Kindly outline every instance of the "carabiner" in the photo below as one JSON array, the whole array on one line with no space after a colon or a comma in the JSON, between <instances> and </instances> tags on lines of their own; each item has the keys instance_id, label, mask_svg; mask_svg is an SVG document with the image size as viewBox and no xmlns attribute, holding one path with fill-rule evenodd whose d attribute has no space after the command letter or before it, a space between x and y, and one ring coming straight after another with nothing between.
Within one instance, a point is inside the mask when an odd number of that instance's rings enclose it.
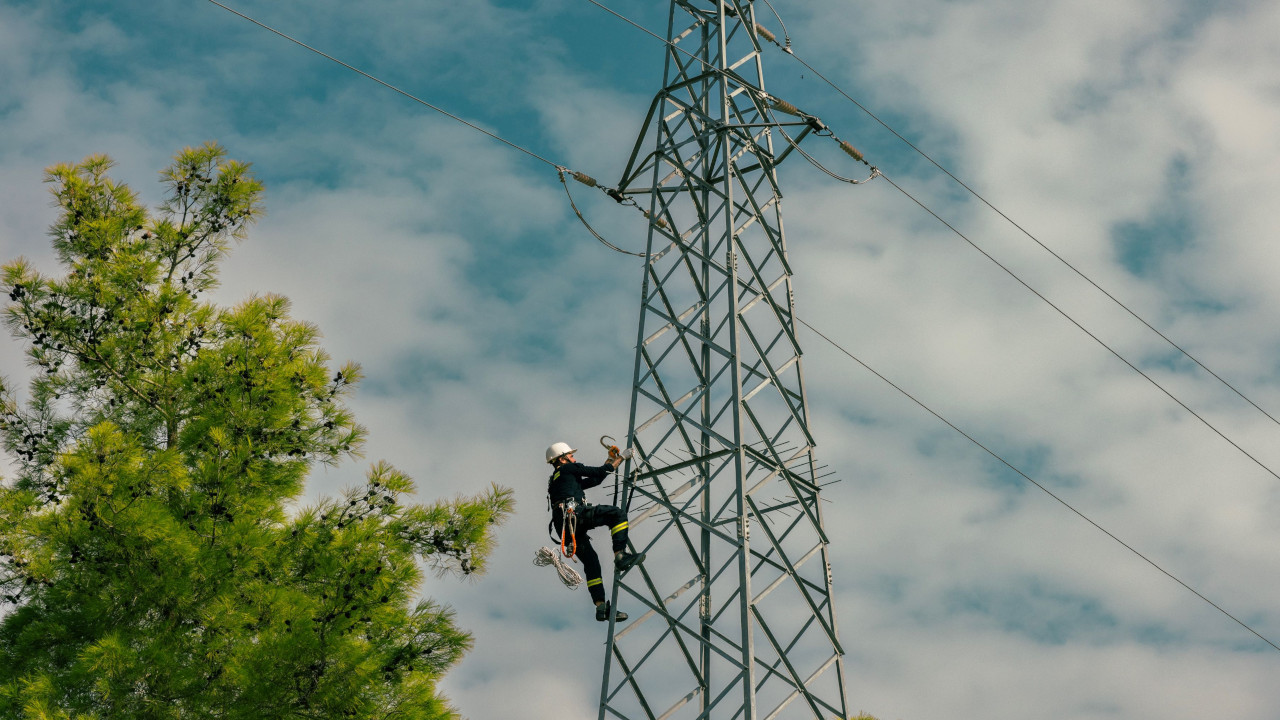
<instances>
[{"instance_id":1,"label":"carabiner","mask_svg":"<svg viewBox=\"0 0 1280 720\"><path fill-rule=\"evenodd\" d=\"M607 443L606 440L616 443L615 439L607 435L603 435L600 439L600 444L605 447L611 460L620 457L621 452L617 445Z\"/></svg>"}]
</instances>

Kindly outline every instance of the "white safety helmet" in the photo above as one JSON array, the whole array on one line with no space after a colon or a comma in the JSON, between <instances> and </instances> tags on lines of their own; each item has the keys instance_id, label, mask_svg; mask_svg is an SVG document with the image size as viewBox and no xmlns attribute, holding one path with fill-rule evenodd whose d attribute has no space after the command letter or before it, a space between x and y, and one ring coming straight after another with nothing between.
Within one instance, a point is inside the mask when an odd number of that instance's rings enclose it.
<instances>
[{"instance_id":1,"label":"white safety helmet","mask_svg":"<svg viewBox=\"0 0 1280 720\"><path fill-rule=\"evenodd\" d=\"M552 463L557 459L565 455L576 452L569 444L562 442L556 442L549 447L546 451L546 460L548 464Z\"/></svg>"}]
</instances>

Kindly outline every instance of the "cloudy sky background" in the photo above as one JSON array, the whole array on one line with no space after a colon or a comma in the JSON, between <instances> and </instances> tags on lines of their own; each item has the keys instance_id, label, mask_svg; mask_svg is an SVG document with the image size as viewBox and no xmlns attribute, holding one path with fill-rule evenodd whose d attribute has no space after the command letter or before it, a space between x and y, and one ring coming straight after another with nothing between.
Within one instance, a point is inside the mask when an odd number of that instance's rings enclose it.
<instances>
[{"instance_id":1,"label":"cloudy sky background","mask_svg":"<svg viewBox=\"0 0 1280 720\"><path fill-rule=\"evenodd\" d=\"M433 579L425 591L456 606L460 624L475 631L475 649L447 679L444 689L470 719L594 717L604 645L584 592L572 595L529 559L545 536L543 448L557 439L590 449L600 433L625 434L640 276L638 261L603 249L574 219L552 169L200 0L99 2L0 2L0 255L55 269L44 231L53 218L41 170L105 151L119 162L114 174L155 203L158 171L179 147L216 139L267 182L267 215L224 267L223 301L267 291L290 296L296 315L320 324L333 357L361 361L369 375L353 405L371 433L367 459L388 459L418 479L423 499L474 491L493 481L516 487L520 512L503 531L490 574L475 584ZM1280 4L1224 0L914 0L892 3L776 0L798 54L1273 415L1280 413L1280 242ZM806 333L806 375L821 459L838 472L827 512L851 707L894 719L1274 718L1280 705L1280 654L1042 493L813 335ZM1243 455L882 180L854 189L792 162L781 173L800 315L1102 525L1272 640L1280 643L1280 479ZM661 44L582 0L236 1L234 7L560 163L614 183L661 76ZM1280 471L1280 427L1196 367L788 57L766 55L768 89L822 118L893 178L1271 469ZM619 246L640 249L644 230L633 213L579 192L591 221ZM611 7L663 33L666 3L612 0ZM314 474L313 493L332 491L360 478L365 462ZM0 342L0 373L25 377L20 346ZM835 167L853 171L844 156L818 148Z\"/></svg>"}]
</instances>

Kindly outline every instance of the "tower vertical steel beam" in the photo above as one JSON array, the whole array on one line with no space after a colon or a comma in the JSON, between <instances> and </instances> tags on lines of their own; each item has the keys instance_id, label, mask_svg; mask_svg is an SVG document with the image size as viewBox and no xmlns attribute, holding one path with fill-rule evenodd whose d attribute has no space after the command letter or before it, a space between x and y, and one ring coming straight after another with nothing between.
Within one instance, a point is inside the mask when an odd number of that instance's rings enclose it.
<instances>
[{"instance_id":1,"label":"tower vertical steel beam","mask_svg":"<svg viewBox=\"0 0 1280 720\"><path fill-rule=\"evenodd\" d=\"M629 435L640 456L624 468L623 501L629 510L633 542L649 556L614 586L613 602L633 616L625 623L610 623L598 717L630 720L847 718L842 650L835 617L827 546L794 311L792 273L782 220L776 167L799 141L819 127L802 118L775 116L764 78L753 0L671 0L664 86L654 100L617 190L648 207L651 222L642 284Z\"/></svg>"}]
</instances>

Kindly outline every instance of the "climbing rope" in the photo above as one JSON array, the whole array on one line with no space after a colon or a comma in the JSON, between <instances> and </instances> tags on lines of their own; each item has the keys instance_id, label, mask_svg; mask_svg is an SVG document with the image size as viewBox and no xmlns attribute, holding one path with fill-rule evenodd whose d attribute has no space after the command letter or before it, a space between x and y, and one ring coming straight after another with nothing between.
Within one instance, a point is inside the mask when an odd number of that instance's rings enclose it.
<instances>
[{"instance_id":1,"label":"climbing rope","mask_svg":"<svg viewBox=\"0 0 1280 720\"><path fill-rule=\"evenodd\" d=\"M561 581L569 590L576 590L584 581L583 576L563 559L561 555L549 547L544 546L535 551L533 562L534 566L553 566L556 570Z\"/></svg>"}]
</instances>

